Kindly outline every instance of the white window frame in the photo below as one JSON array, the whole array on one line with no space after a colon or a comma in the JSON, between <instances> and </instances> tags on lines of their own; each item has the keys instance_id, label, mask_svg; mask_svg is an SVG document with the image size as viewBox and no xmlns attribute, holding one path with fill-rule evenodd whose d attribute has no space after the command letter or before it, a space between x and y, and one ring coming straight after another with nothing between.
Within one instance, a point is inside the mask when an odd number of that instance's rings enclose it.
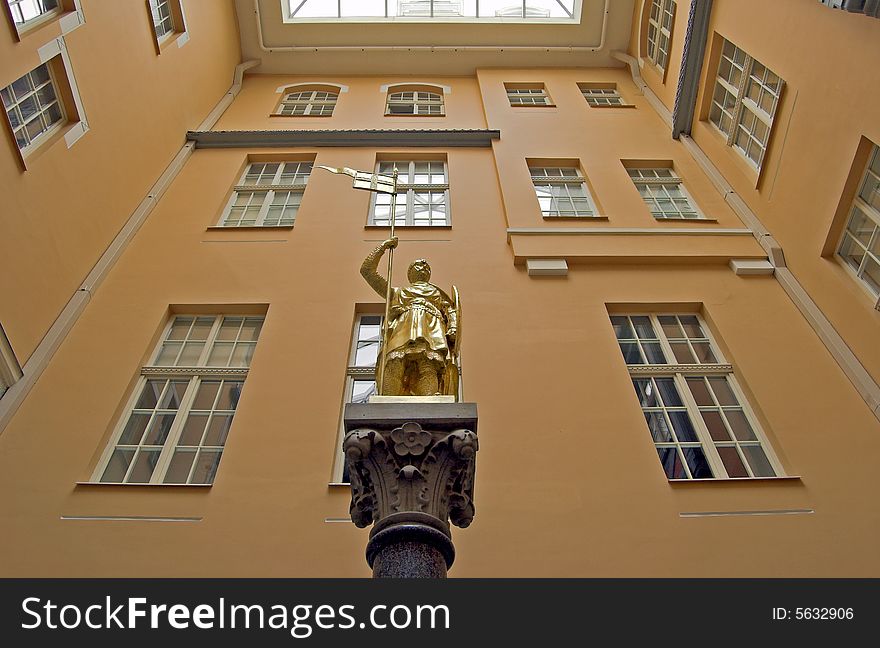
<instances>
[{"instance_id":1,"label":"white window frame","mask_svg":"<svg viewBox=\"0 0 880 648\"><path fill-rule=\"evenodd\" d=\"M189 39L182 0L145 0L150 19L150 23L158 55L170 42L176 42L179 48L184 46ZM159 26L165 23L164 17L157 26L156 20L162 7L167 7L169 15L167 19L170 23L171 29L159 34Z\"/></svg>"},{"instance_id":2,"label":"white window frame","mask_svg":"<svg viewBox=\"0 0 880 648\"><path fill-rule=\"evenodd\" d=\"M26 155L48 139L68 123L67 111L60 90L60 86L51 62L47 61L43 63L0 90L3 96L1 101L8 124L13 133L13 138L22 155ZM14 110L21 115L19 105L31 97L38 101L39 90L47 87L51 88L54 99L39 109L26 121L22 120L19 126L14 126L8 115L10 110ZM45 128L23 146L19 143L17 135L19 131L27 132L27 125L39 120ZM26 78L32 88L19 98L14 97L13 86ZM59 118L46 126L43 115L53 105L57 105L59 113ZM47 79L38 86L32 76L42 68L46 69Z\"/></svg>"},{"instance_id":3,"label":"white window frame","mask_svg":"<svg viewBox=\"0 0 880 648\"><path fill-rule=\"evenodd\" d=\"M353 392L356 381L376 381L376 364L369 365L357 364L356 359L359 339L362 323L365 318L377 318L381 338L381 328L384 317L380 312L359 312L356 316L350 340L343 399L344 404L353 402ZM331 484L349 484L344 478L345 468L345 460L342 450L342 444L344 436L344 424L340 416L339 431L337 437L335 457ZM376 393L374 384L373 390L369 395ZM382 306L376 305L377 310Z\"/></svg>"},{"instance_id":4,"label":"white window frame","mask_svg":"<svg viewBox=\"0 0 880 648\"><path fill-rule=\"evenodd\" d=\"M664 167L644 165L627 166L627 172L635 187L654 218L658 220L705 220L705 216L698 207L692 196L686 189L682 180L671 167ZM658 212L653 210L654 198L659 202L668 201L674 205L676 200L684 200L690 209L688 213L676 208L673 213L661 210ZM643 195L639 185L646 185L653 194L656 188L662 189L666 194L665 198L653 195L649 197ZM653 172L656 177L632 176L633 172ZM674 189L681 193L681 197L672 196L668 194L668 189ZM657 172L667 172L668 176L662 176Z\"/></svg>"},{"instance_id":5,"label":"white window frame","mask_svg":"<svg viewBox=\"0 0 880 648\"><path fill-rule=\"evenodd\" d=\"M651 344L656 340L667 360L676 358L668 337L659 321L662 316L695 317L704 334L704 338L687 338L688 346L696 358L692 343L696 341L706 344L714 355L716 363L670 364L641 364L627 363L627 369L635 387L635 381L671 377L683 406L668 406L675 411L685 410L697 437L696 442L678 441L658 442L654 440L651 431L647 430L656 449L675 448L678 460L685 469L687 478L675 479L667 476L661 459L661 467L669 481L683 481L748 480L774 478L784 476L785 472L734 375L734 366L725 360L706 323L698 314L685 312L634 313L610 313L612 324L615 317L648 317L656 338L648 339ZM719 416L730 437L729 441L714 441L700 412L723 412L740 410L755 436L755 440L738 440L725 416ZM688 378L716 379L723 376L737 403L722 405L709 389L714 405L699 406L687 383ZM714 477L693 478L688 463L679 451L683 447L700 447ZM754 475L754 469L740 449L749 446L759 446L774 474L770 475ZM739 458L749 476L730 477L719 452L719 448L736 447ZM637 340L642 355L647 362L647 356L643 350L644 339ZM666 405L647 409L654 411L667 410ZM673 429L671 422L664 416L668 429ZM647 408L639 403L644 413ZM622 338L618 338L618 347ZM686 338L674 338L678 341Z\"/></svg>"},{"instance_id":6,"label":"white window frame","mask_svg":"<svg viewBox=\"0 0 880 648\"><path fill-rule=\"evenodd\" d=\"M579 90L586 101L591 108L635 107L633 105L625 102L615 84L602 85L590 84L578 84Z\"/></svg>"},{"instance_id":7,"label":"white window frame","mask_svg":"<svg viewBox=\"0 0 880 648\"><path fill-rule=\"evenodd\" d=\"M277 227L286 228L293 227L301 205L314 160L286 161L252 161L247 164L227 203L216 227L228 228L251 227ZM289 223L283 222L266 224L266 220L272 207L277 207L274 203L277 194L289 192L299 195L299 202ZM257 199L261 201L259 211L254 223L241 224L228 222L239 196L249 193ZM278 167L268 182L262 182L262 177L258 184L248 184L246 180L254 165L268 165L278 163ZM289 165L296 165L297 170L302 169L305 164L308 168L308 173L304 174L298 172L294 179L305 176L303 181L290 184L280 182ZM261 193L265 194L261 199L255 196ZM290 206L289 202L284 204L285 208Z\"/></svg>"},{"instance_id":8,"label":"white window frame","mask_svg":"<svg viewBox=\"0 0 880 648\"><path fill-rule=\"evenodd\" d=\"M708 120L724 137L728 146L736 150L753 168L760 171L771 139L773 123L785 85L784 81L771 70L729 41L722 38L720 56L709 106ZM768 93L773 99L769 114L747 95L751 83L758 83L762 93ZM736 87L720 73L726 62L740 72L739 82ZM774 93L764 83L767 74L771 74L778 79L778 91ZM763 140L755 135L755 129L759 121L766 129L766 136ZM748 153L753 143L760 152L758 160L754 160ZM744 149L736 139L741 132L749 142ZM760 66L764 71L760 80L756 75L756 66ZM729 56L725 51L728 45L733 49ZM728 98L732 99L733 104L727 105ZM723 96L720 104L718 99L719 93ZM725 123L729 123L729 130L725 130Z\"/></svg>"},{"instance_id":9,"label":"white window frame","mask_svg":"<svg viewBox=\"0 0 880 648\"><path fill-rule=\"evenodd\" d=\"M676 7L674 0L652 0L649 11L647 37L647 58L665 74L667 67L672 41L671 37ZM665 41L665 50L663 45Z\"/></svg>"},{"instance_id":10,"label":"white window frame","mask_svg":"<svg viewBox=\"0 0 880 648\"><path fill-rule=\"evenodd\" d=\"M406 89L408 90L389 91L387 95L385 116L419 116L440 117L445 116L444 94L442 90L438 91L434 89ZM392 112L392 106L411 108L411 112Z\"/></svg>"},{"instance_id":11,"label":"white window frame","mask_svg":"<svg viewBox=\"0 0 880 648\"><path fill-rule=\"evenodd\" d=\"M331 117L338 101L338 91L326 90L294 90L285 93L274 115L290 117ZM304 107L303 112L299 114L292 112L300 106ZM329 108L329 112L324 112Z\"/></svg>"},{"instance_id":12,"label":"white window frame","mask_svg":"<svg viewBox=\"0 0 880 648\"><path fill-rule=\"evenodd\" d=\"M395 227L446 227L451 226L451 218L448 164L446 160L430 159L416 159L398 160L381 160L377 162L375 168L378 174L382 164L398 164L399 177L415 179L415 163L421 163L442 164L445 183L439 184L419 184L398 180L397 213L404 212L404 222L398 222L399 218L395 218ZM415 222L415 202L417 194L426 192L443 194L443 203L445 210L445 221L425 224L419 224ZM375 192L371 192L371 198L368 225L387 227L388 223L376 223L376 210L378 201L390 200L390 194L382 194ZM389 214L389 223L392 216L398 216Z\"/></svg>"},{"instance_id":13,"label":"white window frame","mask_svg":"<svg viewBox=\"0 0 880 648\"><path fill-rule=\"evenodd\" d=\"M846 224L835 249L839 261L851 276L876 300L875 307L880 311L880 289L874 288L863 276L867 263L872 261L880 266L880 254L871 251L872 247L880 247L880 208L865 201L861 194L867 188L869 183L876 183L874 191L878 196L878 202L880 202L880 174L871 168L874 164L880 166L880 146L873 145L868 160L849 210ZM873 228L866 245L853 236L850 228L854 221L857 212L864 215ZM853 263L842 254L844 245L849 242L864 253L858 267L854 267Z\"/></svg>"},{"instance_id":14,"label":"white window frame","mask_svg":"<svg viewBox=\"0 0 880 648\"><path fill-rule=\"evenodd\" d=\"M505 86L506 93L511 107L552 107L553 105L546 87L542 84L524 84L513 87ZM528 99L534 99L537 101L525 101ZM537 99L541 100L539 103Z\"/></svg>"},{"instance_id":15,"label":"white window frame","mask_svg":"<svg viewBox=\"0 0 880 648\"><path fill-rule=\"evenodd\" d=\"M543 217L548 219L571 218L583 219L588 218L601 218L595 201L591 194L585 178L577 164L564 164L556 162L552 164L529 163L529 171L539 208ZM585 199L590 209L582 213L576 210L570 214L562 214L558 208L558 197L551 195L551 206L556 205L555 213L551 210L545 211L541 204L542 195L538 191L539 187L548 187L546 186L566 187L566 200L571 202L574 208L574 198ZM537 168L543 171L552 170L573 170L576 175L536 175ZM577 185L583 192L584 196L578 196L572 197L570 188Z\"/></svg>"},{"instance_id":16,"label":"white window frame","mask_svg":"<svg viewBox=\"0 0 880 648\"><path fill-rule=\"evenodd\" d=\"M176 314L169 318L159 342L151 356L152 363L141 367L139 378L108 443L91 477L92 483L113 484L163 484L181 436L202 382L230 381L242 383L242 390L251 366L226 367L207 364L209 356L215 345L223 321L227 318L248 318L261 320L261 330L265 320L264 315L244 314L215 315L195 314ZM137 444L119 444L120 440L149 380L167 380L169 385L164 388L170 390L170 381L188 382L175 412L174 417L148 482L130 482L125 480L133 471L149 429L145 428ZM174 324L180 318L210 318L214 319L197 362L188 366L155 365ZM135 453L129 463L122 481L102 481L102 477L110 462L115 450L121 445L135 448ZM219 456L210 483L191 483L187 480L186 485L210 486L216 478L228 438L232 433L237 404L232 411L230 425L222 446L186 446L196 448L187 479L193 476L200 452L207 447L209 452L216 452L219 447ZM232 349L239 344L240 329ZM151 410L157 414L161 408L157 405ZM255 348L259 338L259 332L252 346ZM178 486L184 482L168 482ZM222 410L224 417L230 410ZM215 412L213 405L211 410L197 410ZM202 435L206 438L207 426ZM215 401L219 399L219 392L215 397ZM150 448L160 447L151 444Z\"/></svg>"}]
</instances>

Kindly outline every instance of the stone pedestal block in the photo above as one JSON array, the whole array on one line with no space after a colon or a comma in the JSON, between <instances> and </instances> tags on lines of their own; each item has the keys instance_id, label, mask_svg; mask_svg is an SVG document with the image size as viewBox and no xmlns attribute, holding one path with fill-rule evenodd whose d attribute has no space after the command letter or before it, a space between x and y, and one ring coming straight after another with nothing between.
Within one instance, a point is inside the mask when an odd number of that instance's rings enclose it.
<instances>
[{"instance_id":1,"label":"stone pedestal block","mask_svg":"<svg viewBox=\"0 0 880 648\"><path fill-rule=\"evenodd\" d=\"M346 405L344 417L345 431L344 450L350 474L352 493L350 512L353 522L359 527L373 526L367 548L367 561L373 569L373 577L444 578L455 557L448 521L459 527L467 527L474 517L473 488L475 468L477 413L474 403L429 402L414 398L407 402L381 402Z\"/></svg>"}]
</instances>

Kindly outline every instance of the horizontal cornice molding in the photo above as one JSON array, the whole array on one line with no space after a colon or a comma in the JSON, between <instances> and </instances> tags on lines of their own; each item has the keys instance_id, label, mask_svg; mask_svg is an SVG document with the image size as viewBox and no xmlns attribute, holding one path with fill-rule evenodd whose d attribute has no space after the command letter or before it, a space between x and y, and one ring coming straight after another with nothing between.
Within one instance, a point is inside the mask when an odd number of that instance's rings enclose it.
<instances>
[{"instance_id":1,"label":"horizontal cornice molding","mask_svg":"<svg viewBox=\"0 0 880 648\"><path fill-rule=\"evenodd\" d=\"M187 140L195 143L196 148L320 147L490 147L492 140L500 139L500 131L483 129L460 130L388 129L365 129L361 130L272 130L250 131L188 131Z\"/></svg>"},{"instance_id":2,"label":"horizontal cornice molding","mask_svg":"<svg viewBox=\"0 0 880 648\"><path fill-rule=\"evenodd\" d=\"M719 235L726 236L752 236L751 230L747 229L715 228L674 228L664 227L642 228L623 228L601 227L581 228L577 227L563 228L544 227L536 228L507 228L507 236L516 235L647 235L684 235L691 236L696 235L715 236Z\"/></svg>"}]
</instances>

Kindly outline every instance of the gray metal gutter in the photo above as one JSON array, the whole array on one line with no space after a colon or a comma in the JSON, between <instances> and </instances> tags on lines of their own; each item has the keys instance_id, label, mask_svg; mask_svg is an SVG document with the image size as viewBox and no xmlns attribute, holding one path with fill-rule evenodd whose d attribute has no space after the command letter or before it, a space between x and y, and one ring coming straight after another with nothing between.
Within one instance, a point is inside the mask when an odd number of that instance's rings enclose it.
<instances>
[{"instance_id":1,"label":"gray metal gutter","mask_svg":"<svg viewBox=\"0 0 880 648\"><path fill-rule=\"evenodd\" d=\"M196 148L248 148L271 147L476 147L490 147L493 140L500 139L500 131L483 129L463 130L423 130L366 129L362 130L290 130L244 131L188 131L187 140L195 143Z\"/></svg>"}]
</instances>

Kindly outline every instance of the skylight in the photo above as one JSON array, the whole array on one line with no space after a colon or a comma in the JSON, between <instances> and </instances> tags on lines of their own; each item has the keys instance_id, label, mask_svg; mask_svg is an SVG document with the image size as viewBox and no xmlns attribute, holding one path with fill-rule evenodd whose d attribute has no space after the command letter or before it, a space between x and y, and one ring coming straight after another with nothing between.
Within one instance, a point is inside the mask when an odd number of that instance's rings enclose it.
<instances>
[{"instance_id":1,"label":"skylight","mask_svg":"<svg viewBox=\"0 0 880 648\"><path fill-rule=\"evenodd\" d=\"M580 18L581 0L282 0L286 22L339 20L357 22L389 21L406 20L420 22L484 22L577 22Z\"/></svg>"}]
</instances>

